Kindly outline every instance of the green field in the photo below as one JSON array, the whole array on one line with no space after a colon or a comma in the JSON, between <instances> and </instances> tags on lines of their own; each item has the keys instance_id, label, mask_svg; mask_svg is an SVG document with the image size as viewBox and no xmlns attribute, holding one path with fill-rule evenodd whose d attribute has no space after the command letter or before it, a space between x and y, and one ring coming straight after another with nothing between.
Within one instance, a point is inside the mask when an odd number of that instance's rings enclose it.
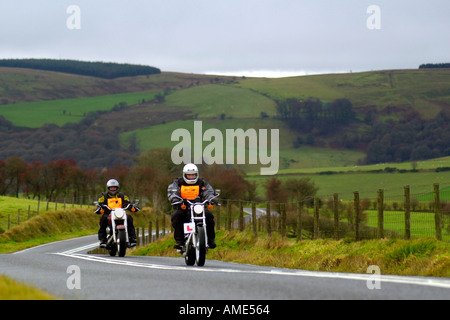
<instances>
[{"instance_id":1,"label":"green field","mask_svg":"<svg viewBox=\"0 0 450 320\"><path fill-rule=\"evenodd\" d=\"M399 200L403 199L404 191L403 189L405 185L410 185L411 189L411 194L418 194L416 195L428 194L433 191L433 183L441 183L443 188L448 185L450 181L450 172L446 172L386 173L363 173L345 174L323 175L314 174L294 175L285 175L277 177L283 181L295 178L310 178L319 187L318 196L328 198L332 198L333 193L338 193L340 198L346 200L350 200L354 198L353 191L359 191L362 198L376 199L378 189L384 189L386 199ZM247 179L258 182L259 195L264 195L263 182L268 177L260 176L252 176Z\"/></svg>"},{"instance_id":2,"label":"green field","mask_svg":"<svg viewBox=\"0 0 450 320\"><path fill-rule=\"evenodd\" d=\"M286 168L311 168L337 166L352 166L365 155L361 152L350 150L334 150L327 148L304 147L296 149L292 148L292 146L295 136L282 121L271 119L252 118L246 119L206 120L202 120L202 133L209 129L213 128L218 129L222 133L224 145L222 150L226 151L226 129L236 129L242 128L245 132L249 129L255 129L259 135L259 129L267 129L269 133L271 129L279 129L279 150L280 156L279 161L281 172ZM171 140L172 133L177 129L183 128L188 130L190 133L192 144L194 140L199 138L194 135L194 120L187 120L185 121L176 121L146 128L132 131L121 134L121 140L125 143L131 135L136 134L138 147L142 151L149 150L155 148L167 148L171 149L180 142ZM240 168L250 172L254 171L259 173L260 165L240 165ZM210 141L203 141L203 149L211 143ZM268 147L270 151L271 145L269 141ZM246 153L248 158L248 148L246 148Z\"/></svg>"},{"instance_id":3,"label":"green field","mask_svg":"<svg viewBox=\"0 0 450 320\"><path fill-rule=\"evenodd\" d=\"M87 113L100 110L111 110L117 104L121 102L125 102L129 105L140 103L142 99L149 100L153 99L157 92L140 92L138 93L129 93L83 98L79 98L22 103L11 105L0 105L0 114L17 126L36 128L40 127L44 124L48 123L52 123L60 126L66 123L75 123L80 121L85 117Z\"/></svg>"},{"instance_id":4,"label":"green field","mask_svg":"<svg viewBox=\"0 0 450 320\"><path fill-rule=\"evenodd\" d=\"M450 98L450 90L448 85L450 80L450 69L422 69L420 70L389 70L355 73L318 75L272 79L262 78L251 78L239 81L235 86L243 88L248 88L280 100L292 97L303 99L310 97L316 97L325 102L344 97L350 100L355 107L375 105L380 110L387 106L409 106L420 112L425 119L435 117L444 105L448 105Z\"/></svg>"},{"instance_id":5,"label":"green field","mask_svg":"<svg viewBox=\"0 0 450 320\"><path fill-rule=\"evenodd\" d=\"M427 160L411 162L393 163L387 163L368 165L333 166L326 167L322 165L312 166L303 166L296 168L292 166L288 169L280 170L279 174L301 174L324 173L324 172L331 173L362 173L372 171L384 171L388 168L394 168L398 170L406 170L406 171L414 169L419 170L434 170L438 168L450 167L450 157L441 157L443 158L438 158ZM338 150L327 149L333 154L339 154ZM317 148L312 148L315 150L321 150ZM348 153L344 151L347 157Z\"/></svg>"},{"instance_id":6,"label":"green field","mask_svg":"<svg viewBox=\"0 0 450 320\"><path fill-rule=\"evenodd\" d=\"M433 212L411 212L410 216L411 234L411 238L418 238L435 237L436 233L435 224L435 217ZM399 235L403 237L405 234L405 216L404 212L398 211L392 211L384 210L384 230L394 231ZM363 212L367 215L367 221L366 225L372 227L376 228L378 221L378 215L376 210L367 210ZM444 229L442 232L442 240L448 242L450 241L450 233ZM448 225L447 221L444 225Z\"/></svg>"},{"instance_id":7,"label":"green field","mask_svg":"<svg viewBox=\"0 0 450 320\"><path fill-rule=\"evenodd\" d=\"M273 116L276 112L276 105L273 100L250 90L238 88L226 85L205 85L183 90L179 90L167 96L164 104L168 106L175 106L191 110L193 114L198 114L198 119L219 118L222 114L227 118L239 119L248 118L259 118L262 111L268 115Z\"/></svg>"},{"instance_id":8,"label":"green field","mask_svg":"<svg viewBox=\"0 0 450 320\"><path fill-rule=\"evenodd\" d=\"M53 202L41 201L23 198L18 198L6 196L0 196L0 230L6 231L8 228L8 219L11 228L38 214L39 214L49 211L53 211L56 209L60 210L64 208L64 203L57 203ZM68 200L66 208L73 208ZM83 204L82 208L87 208L89 207ZM76 208L80 208L80 205L76 205Z\"/></svg>"}]
</instances>

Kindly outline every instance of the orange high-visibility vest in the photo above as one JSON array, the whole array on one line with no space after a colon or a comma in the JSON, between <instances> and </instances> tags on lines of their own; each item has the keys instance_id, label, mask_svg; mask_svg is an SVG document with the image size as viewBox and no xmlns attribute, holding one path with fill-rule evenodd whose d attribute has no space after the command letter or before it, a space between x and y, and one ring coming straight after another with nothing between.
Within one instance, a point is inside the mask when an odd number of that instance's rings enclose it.
<instances>
[{"instance_id":1,"label":"orange high-visibility vest","mask_svg":"<svg viewBox=\"0 0 450 320\"><path fill-rule=\"evenodd\" d=\"M122 198L108 198L107 201L108 206L112 209L121 208L122 208Z\"/></svg>"},{"instance_id":2,"label":"orange high-visibility vest","mask_svg":"<svg viewBox=\"0 0 450 320\"><path fill-rule=\"evenodd\" d=\"M182 185L181 188L181 196L183 199L194 200L200 193L200 189L199 185Z\"/></svg>"}]
</instances>

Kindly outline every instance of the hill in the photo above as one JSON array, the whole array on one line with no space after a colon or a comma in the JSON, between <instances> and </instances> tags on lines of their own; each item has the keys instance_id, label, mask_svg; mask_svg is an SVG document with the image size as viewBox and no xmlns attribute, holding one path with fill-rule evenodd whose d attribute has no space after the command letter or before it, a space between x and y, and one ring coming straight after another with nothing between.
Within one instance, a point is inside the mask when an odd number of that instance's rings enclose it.
<instances>
[{"instance_id":1,"label":"hill","mask_svg":"<svg viewBox=\"0 0 450 320\"><path fill-rule=\"evenodd\" d=\"M156 92L186 88L199 85L229 81L232 77L187 74L171 72L162 72L157 74L142 76L124 77L113 79L103 79L95 77L58 72L30 69L0 67L0 105L10 105L27 102L81 98L127 93L142 92Z\"/></svg>"},{"instance_id":2,"label":"hill","mask_svg":"<svg viewBox=\"0 0 450 320\"><path fill-rule=\"evenodd\" d=\"M324 101L330 101L340 98L346 98L350 100L355 108L359 109L361 113L376 109L385 117L391 117L410 111L416 111L425 119L434 118L442 109L450 110L450 69L413 69L409 70L388 70L354 73L317 75L271 79L263 78L250 78L238 81L234 85L243 88L249 88L274 99L281 100L289 98L297 98L305 100L309 97L316 97Z\"/></svg>"},{"instance_id":3,"label":"hill","mask_svg":"<svg viewBox=\"0 0 450 320\"><path fill-rule=\"evenodd\" d=\"M205 128L217 128L224 133L226 129L241 128L267 129L276 128L280 130L280 170L316 167L349 166L364 162L371 163L416 160L449 155L450 118L446 112L450 111L449 69L389 70L358 73L306 76L275 79L226 77L162 72L158 74L109 79L38 70L0 67L0 115L4 117L2 133L2 159L20 151L30 162L30 150L37 148L35 156L46 154L45 159L53 159L68 155L75 156L92 147L78 145L75 132L91 132L89 146L102 146L102 155L108 150L126 153L131 150L137 154L156 147L173 148L176 142L171 141L170 135L177 127L192 130L193 120L202 120ZM354 117L330 122L343 100ZM279 112L282 105L302 111L295 117L284 119ZM83 166L104 161L105 157L99 162L83 155ZM39 130L40 140L46 143L30 143L36 134L34 130ZM309 113L309 103L316 108L315 114ZM66 150L70 143L76 152ZM120 144L105 141L105 136ZM254 171L256 167L246 166L246 170ZM60 127L53 130L49 123ZM41 126L47 122L45 131ZM59 131L57 137L51 132ZM53 137L44 138L45 133ZM109 159L105 166L111 165Z\"/></svg>"}]
</instances>

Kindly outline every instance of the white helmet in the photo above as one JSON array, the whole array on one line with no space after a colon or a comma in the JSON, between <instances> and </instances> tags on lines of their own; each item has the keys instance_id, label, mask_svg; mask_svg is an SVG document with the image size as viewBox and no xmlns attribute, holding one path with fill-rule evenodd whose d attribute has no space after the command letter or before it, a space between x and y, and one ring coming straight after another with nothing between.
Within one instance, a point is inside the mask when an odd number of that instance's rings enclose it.
<instances>
[{"instance_id":1,"label":"white helmet","mask_svg":"<svg viewBox=\"0 0 450 320\"><path fill-rule=\"evenodd\" d=\"M183 177L184 181L188 184L195 184L198 180L199 176L199 172L197 167L195 164L189 163L190 164L186 164L183 169ZM189 179L185 176L188 174L195 174L195 178L193 179Z\"/></svg>"},{"instance_id":2,"label":"white helmet","mask_svg":"<svg viewBox=\"0 0 450 320\"><path fill-rule=\"evenodd\" d=\"M110 179L106 184L108 193L115 195L119 190L119 183L118 181L114 179ZM110 187L116 187L116 190L110 190Z\"/></svg>"}]
</instances>

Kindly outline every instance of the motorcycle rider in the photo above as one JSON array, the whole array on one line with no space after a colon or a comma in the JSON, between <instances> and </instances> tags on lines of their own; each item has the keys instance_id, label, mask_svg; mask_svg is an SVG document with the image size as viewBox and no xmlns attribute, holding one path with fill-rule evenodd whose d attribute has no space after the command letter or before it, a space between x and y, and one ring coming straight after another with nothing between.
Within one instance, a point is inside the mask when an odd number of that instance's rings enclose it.
<instances>
[{"instance_id":1,"label":"motorcycle rider","mask_svg":"<svg viewBox=\"0 0 450 320\"><path fill-rule=\"evenodd\" d=\"M118 181L114 179L107 180L107 190L98 200L99 205L108 205L111 209L112 204L124 208L130 203L129 197L123 193L118 191L120 186ZM105 248L107 241L107 234L106 229L108 225L108 221L110 210L103 207L98 207L95 213L100 214L102 209L104 210L103 214L100 219L100 228L98 232L98 238L100 242L100 247ZM129 247L136 247L136 233L135 228L133 223L133 219L131 215L127 213L127 221L129 241ZM132 207L135 209L140 210L134 207Z\"/></svg>"},{"instance_id":2,"label":"motorcycle rider","mask_svg":"<svg viewBox=\"0 0 450 320\"><path fill-rule=\"evenodd\" d=\"M203 179L199 178L199 170L195 164L189 163L184 166L182 178L175 179L168 187L168 198L172 205L180 200L174 195L176 194L184 199L193 200L197 197L201 197L202 201L211 199L214 194L214 190L208 182ZM174 236L176 243L174 246L175 249L181 249L184 244L184 223L190 222L190 216L188 207L183 210L180 205L174 205L175 210L172 215L171 219L174 230ZM205 208L205 212L207 229L208 246L212 249L216 247L215 238L215 232L214 228L215 224L213 214ZM173 191L177 189L177 193Z\"/></svg>"}]
</instances>

